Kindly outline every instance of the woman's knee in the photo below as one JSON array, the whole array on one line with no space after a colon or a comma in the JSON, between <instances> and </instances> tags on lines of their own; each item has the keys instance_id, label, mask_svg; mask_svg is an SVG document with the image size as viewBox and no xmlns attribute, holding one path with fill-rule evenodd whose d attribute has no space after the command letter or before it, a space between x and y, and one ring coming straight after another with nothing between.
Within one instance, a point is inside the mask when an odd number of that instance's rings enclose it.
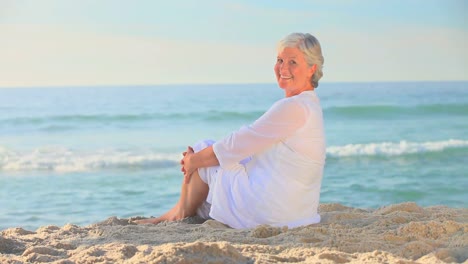
<instances>
[{"instance_id":1,"label":"woman's knee","mask_svg":"<svg viewBox=\"0 0 468 264\"><path fill-rule=\"evenodd\" d=\"M204 139L206 140L202 140L195 143L192 147L195 153L200 151L214 144L215 142L214 140L208 139Z\"/></svg>"}]
</instances>

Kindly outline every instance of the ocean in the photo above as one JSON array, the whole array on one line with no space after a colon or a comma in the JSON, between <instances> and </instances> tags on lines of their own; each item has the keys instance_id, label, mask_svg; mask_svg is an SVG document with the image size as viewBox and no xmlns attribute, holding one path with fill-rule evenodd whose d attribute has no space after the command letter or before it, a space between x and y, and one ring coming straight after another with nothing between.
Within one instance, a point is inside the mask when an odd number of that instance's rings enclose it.
<instances>
[{"instance_id":1,"label":"ocean","mask_svg":"<svg viewBox=\"0 0 468 264\"><path fill-rule=\"evenodd\" d=\"M253 122L277 100L283 97L282 90L273 84L179 85L99 87L13 88L0 89L0 230L11 227L21 227L32 230L44 225L63 225L67 223L86 225L111 217L156 216L164 212L176 203L183 177L180 171L179 162L186 147L201 139L220 139L239 127ZM412 200L421 206L444 205L452 207L468 207L468 82L384 82L378 83L321 83L316 92L320 98L324 114L327 142L327 158L321 192L321 203L335 203L362 208L373 208Z\"/></svg>"}]
</instances>

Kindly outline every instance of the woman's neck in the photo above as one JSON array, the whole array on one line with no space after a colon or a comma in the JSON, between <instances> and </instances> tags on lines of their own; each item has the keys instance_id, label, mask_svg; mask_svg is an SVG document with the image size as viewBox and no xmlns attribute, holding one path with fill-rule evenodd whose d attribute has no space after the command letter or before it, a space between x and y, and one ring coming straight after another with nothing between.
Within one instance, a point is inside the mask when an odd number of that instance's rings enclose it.
<instances>
[{"instance_id":1,"label":"woman's neck","mask_svg":"<svg viewBox=\"0 0 468 264\"><path fill-rule=\"evenodd\" d=\"M301 90L291 91L286 90L285 93L285 97L290 97L301 94L302 92L309 91L314 91L314 88L312 87L304 89Z\"/></svg>"}]
</instances>

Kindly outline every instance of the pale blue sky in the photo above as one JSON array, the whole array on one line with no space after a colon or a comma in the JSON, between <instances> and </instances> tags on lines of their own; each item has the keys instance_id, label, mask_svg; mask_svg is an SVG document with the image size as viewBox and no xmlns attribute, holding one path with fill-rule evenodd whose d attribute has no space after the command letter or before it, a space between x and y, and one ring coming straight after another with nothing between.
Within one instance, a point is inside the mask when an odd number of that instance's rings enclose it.
<instances>
[{"instance_id":1,"label":"pale blue sky","mask_svg":"<svg viewBox=\"0 0 468 264\"><path fill-rule=\"evenodd\" d=\"M468 1L442 0L381 1L375 0L343 1L232 1L224 0L214 1L100 0L0 0L0 87L34 86L159 84L178 83L262 83L275 82L272 68L276 55L276 42L290 32L310 32L320 40L325 58L323 82L453 80L468 80L468 23L465 15L468 11Z\"/></svg>"}]
</instances>

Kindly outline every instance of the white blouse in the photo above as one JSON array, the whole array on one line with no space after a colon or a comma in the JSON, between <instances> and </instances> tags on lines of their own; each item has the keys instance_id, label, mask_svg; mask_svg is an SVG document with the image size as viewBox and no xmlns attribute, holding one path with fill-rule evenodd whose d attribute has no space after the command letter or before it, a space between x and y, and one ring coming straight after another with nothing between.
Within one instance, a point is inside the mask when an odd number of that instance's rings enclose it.
<instances>
[{"instance_id":1,"label":"white blouse","mask_svg":"<svg viewBox=\"0 0 468 264\"><path fill-rule=\"evenodd\" d=\"M234 228L250 228L262 224L268 224L274 226L287 226L291 228L320 222L320 217L317 212L319 201L321 183L325 161L325 140L322 113L319 100L314 91L305 91L298 95L279 100L263 115L251 125L243 127L213 145L214 152L219 161L220 165L214 178L214 183L210 185L210 193L207 200L211 205L210 216Z\"/></svg>"}]
</instances>

